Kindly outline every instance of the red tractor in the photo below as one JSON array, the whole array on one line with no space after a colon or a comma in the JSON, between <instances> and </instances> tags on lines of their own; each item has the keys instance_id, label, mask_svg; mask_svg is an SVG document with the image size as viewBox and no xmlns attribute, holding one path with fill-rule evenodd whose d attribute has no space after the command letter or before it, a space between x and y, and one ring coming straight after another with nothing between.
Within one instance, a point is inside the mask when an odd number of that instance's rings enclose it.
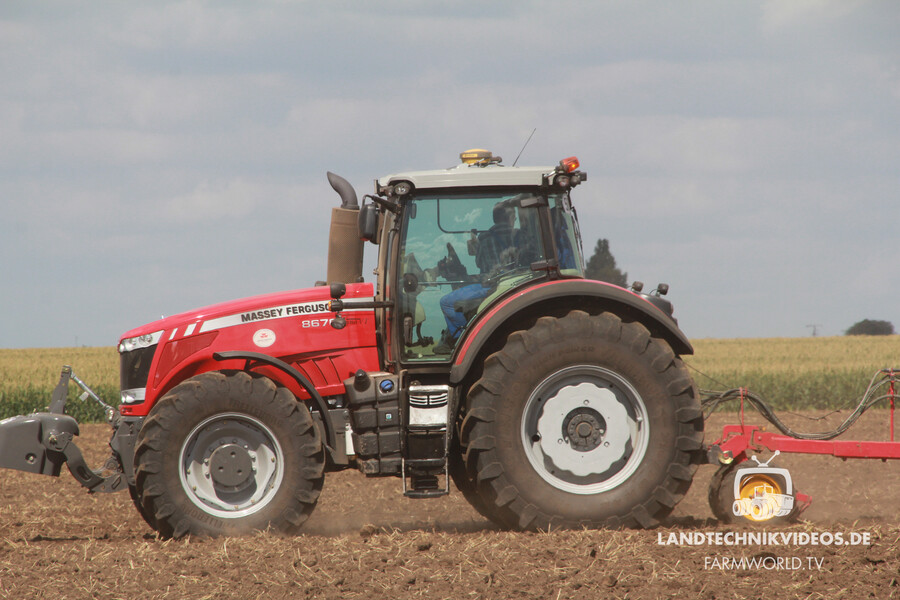
<instances>
[{"instance_id":1,"label":"red tractor","mask_svg":"<svg viewBox=\"0 0 900 600\"><path fill-rule=\"evenodd\" d=\"M121 405L110 410L112 455L101 470L90 470L72 440L79 427L64 411L70 371L66 366L48 412L16 417L0 423L0 466L58 476L63 463L90 491L128 490L142 516L163 536L238 534L267 528L293 533L316 506L326 472L356 467L367 476L399 476L404 495L423 499L448 494L451 480L479 512L500 526L517 529L560 527L650 527L659 523L685 494L698 464L706 461L702 443L703 419L696 389L679 357L693 350L674 320L664 284L650 294L584 278L584 260L571 191L587 178L574 157L546 167L508 167L487 151L468 151L457 167L381 177L361 206L349 182L329 173L329 180L343 202L332 214L327 281L311 288L228 302L165 318L127 332L120 341ZM363 247L366 240L379 248L375 285L362 281Z\"/></svg>"}]
</instances>

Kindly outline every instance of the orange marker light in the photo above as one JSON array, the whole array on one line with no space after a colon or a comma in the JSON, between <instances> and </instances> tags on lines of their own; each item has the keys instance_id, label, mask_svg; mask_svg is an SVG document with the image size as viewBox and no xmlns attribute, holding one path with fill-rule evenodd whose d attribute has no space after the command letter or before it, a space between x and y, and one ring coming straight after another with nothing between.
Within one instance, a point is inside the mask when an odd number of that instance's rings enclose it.
<instances>
[{"instance_id":1,"label":"orange marker light","mask_svg":"<svg viewBox=\"0 0 900 600\"><path fill-rule=\"evenodd\" d=\"M580 165L578 158L574 156L563 159L560 162L560 164L567 173L570 173L577 169Z\"/></svg>"}]
</instances>

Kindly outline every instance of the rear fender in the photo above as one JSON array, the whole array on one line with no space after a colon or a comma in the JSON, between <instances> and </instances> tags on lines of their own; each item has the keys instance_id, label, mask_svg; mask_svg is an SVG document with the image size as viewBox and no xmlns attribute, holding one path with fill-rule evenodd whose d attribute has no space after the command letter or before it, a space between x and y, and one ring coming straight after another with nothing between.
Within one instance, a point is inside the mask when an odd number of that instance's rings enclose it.
<instances>
[{"instance_id":1,"label":"rear fender","mask_svg":"<svg viewBox=\"0 0 900 600\"><path fill-rule=\"evenodd\" d=\"M541 316L563 316L573 310L582 310L591 314L608 311L618 315L624 319L641 322L654 336L664 339L678 355L693 354L692 345L673 319L641 296L618 286L598 281L578 279L574 280L559 280L542 283L501 298L496 304L473 321L460 343L451 368L450 385L457 385L464 381L474 367L505 344L507 336L514 331L527 326Z\"/></svg>"}]
</instances>

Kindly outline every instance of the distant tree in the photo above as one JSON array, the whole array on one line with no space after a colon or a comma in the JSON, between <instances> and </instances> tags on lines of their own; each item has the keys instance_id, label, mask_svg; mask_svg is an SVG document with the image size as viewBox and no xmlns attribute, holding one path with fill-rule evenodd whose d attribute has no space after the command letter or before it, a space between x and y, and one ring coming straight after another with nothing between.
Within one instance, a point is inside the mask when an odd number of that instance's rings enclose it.
<instances>
[{"instance_id":1,"label":"distant tree","mask_svg":"<svg viewBox=\"0 0 900 600\"><path fill-rule=\"evenodd\" d=\"M851 326L845 333L847 335L893 335L895 332L893 324L887 321L881 320L874 320L864 319Z\"/></svg>"},{"instance_id":2,"label":"distant tree","mask_svg":"<svg viewBox=\"0 0 900 600\"><path fill-rule=\"evenodd\" d=\"M597 242L595 248L594 253L587 262L585 274L586 278L607 282L624 287L627 283L627 273L624 273L616 267L616 262L609 248L609 243L607 239L600 238Z\"/></svg>"}]
</instances>

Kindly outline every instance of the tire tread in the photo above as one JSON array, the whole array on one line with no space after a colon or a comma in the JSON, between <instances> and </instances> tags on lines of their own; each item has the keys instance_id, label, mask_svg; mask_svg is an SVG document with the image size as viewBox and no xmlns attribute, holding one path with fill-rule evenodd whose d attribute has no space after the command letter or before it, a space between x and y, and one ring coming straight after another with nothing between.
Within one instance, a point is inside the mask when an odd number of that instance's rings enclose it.
<instances>
[{"instance_id":1,"label":"tire tread","mask_svg":"<svg viewBox=\"0 0 900 600\"><path fill-rule=\"evenodd\" d=\"M460 439L466 471L473 477L473 485L491 519L502 526L521 529L546 529L552 527L606 526L616 528L624 525L645 528L657 526L686 494L698 465L702 462L703 417L694 385L684 366L666 342L652 336L645 326L636 322L623 322L621 318L608 312L593 316L582 311L573 311L561 318L541 317L529 330L511 333L505 346L486 360L481 378L472 385L468 397L468 410L462 420ZM623 345L644 359L663 381L674 408L677 441L674 456L664 479L652 494L635 504L627 514L607 516L599 521L588 519L569 521L524 501L522 494L510 480L502 463L492 455L497 443L492 433L496 418L495 407L502 397L505 377L515 372L513 367L547 343L585 335Z\"/></svg>"}]
</instances>

